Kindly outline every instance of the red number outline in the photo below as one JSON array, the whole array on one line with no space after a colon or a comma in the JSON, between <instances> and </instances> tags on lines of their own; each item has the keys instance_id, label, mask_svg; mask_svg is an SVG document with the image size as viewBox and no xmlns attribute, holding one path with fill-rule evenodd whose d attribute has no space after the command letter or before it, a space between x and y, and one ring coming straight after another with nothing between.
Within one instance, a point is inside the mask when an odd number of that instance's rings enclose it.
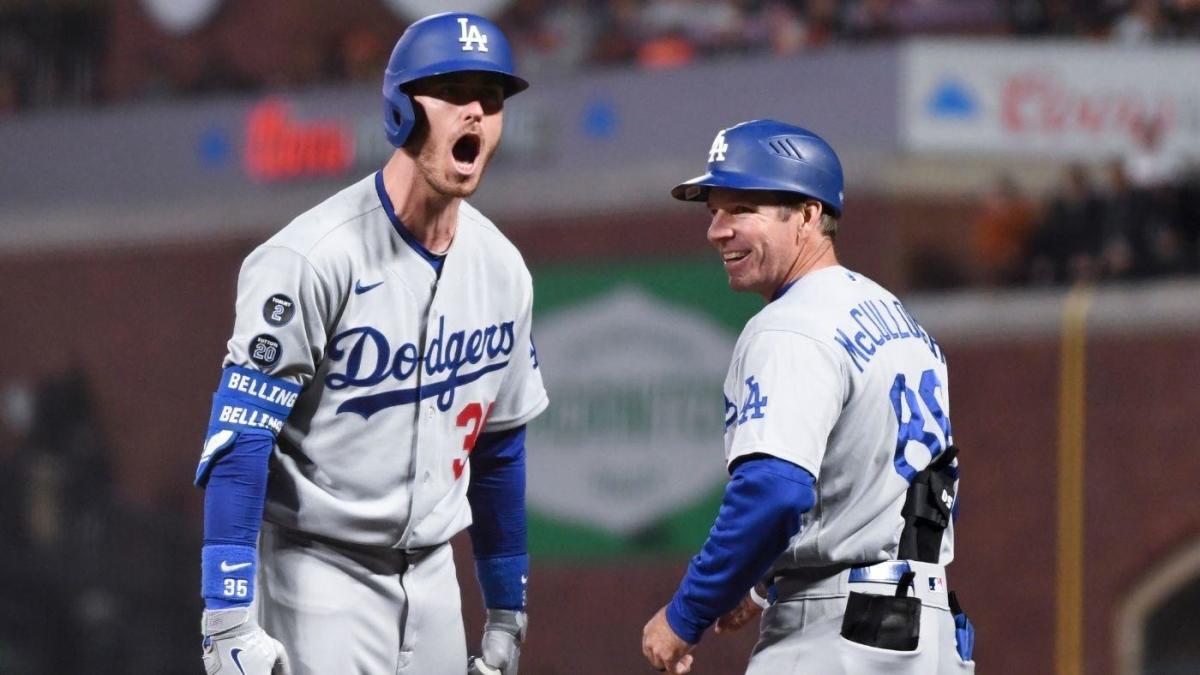
<instances>
[{"instance_id":1,"label":"red number outline","mask_svg":"<svg viewBox=\"0 0 1200 675\"><path fill-rule=\"evenodd\" d=\"M466 463L491 412L494 402L489 404L485 413L481 402L470 402L459 413L456 418L456 427L468 429L464 438L462 448L465 452L465 456L454 460L452 466L455 480L460 479L466 467Z\"/></svg>"}]
</instances>

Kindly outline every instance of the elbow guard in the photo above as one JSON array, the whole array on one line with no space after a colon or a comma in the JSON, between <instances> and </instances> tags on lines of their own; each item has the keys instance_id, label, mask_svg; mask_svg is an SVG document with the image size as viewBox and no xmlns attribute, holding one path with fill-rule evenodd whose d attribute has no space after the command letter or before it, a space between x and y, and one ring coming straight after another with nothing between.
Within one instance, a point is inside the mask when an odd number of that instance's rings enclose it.
<instances>
[{"instance_id":1,"label":"elbow guard","mask_svg":"<svg viewBox=\"0 0 1200 675\"><path fill-rule=\"evenodd\" d=\"M193 483L201 488L205 485L215 462L229 450L240 435L264 435L274 439L281 430L297 399L301 389L299 385L265 375L259 372L238 366L231 366L224 369L221 381L214 396L204 447Z\"/></svg>"}]
</instances>

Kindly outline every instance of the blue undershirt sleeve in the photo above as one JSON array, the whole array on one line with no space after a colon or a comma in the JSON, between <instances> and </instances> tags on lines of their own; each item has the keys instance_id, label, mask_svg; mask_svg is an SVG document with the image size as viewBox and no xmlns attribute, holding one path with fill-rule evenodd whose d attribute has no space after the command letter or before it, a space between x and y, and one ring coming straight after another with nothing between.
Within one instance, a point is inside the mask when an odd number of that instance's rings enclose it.
<instances>
[{"instance_id":1,"label":"blue undershirt sleeve","mask_svg":"<svg viewBox=\"0 0 1200 675\"><path fill-rule=\"evenodd\" d=\"M493 609L524 610L529 567L527 551L527 523L525 505L525 426L508 430L480 434L470 457L471 475L468 496L473 518L469 533L473 545L477 576L486 606Z\"/></svg>"},{"instance_id":2,"label":"blue undershirt sleeve","mask_svg":"<svg viewBox=\"0 0 1200 675\"><path fill-rule=\"evenodd\" d=\"M691 645L697 643L705 630L738 604L745 595L767 572L801 528L801 516L815 504L814 476L804 469L784 460L767 456L755 456L736 465L726 489L717 518L701 551L691 560L687 571L666 611L667 621L675 632Z\"/></svg>"},{"instance_id":3,"label":"blue undershirt sleeve","mask_svg":"<svg viewBox=\"0 0 1200 675\"><path fill-rule=\"evenodd\" d=\"M275 440L269 436L257 435L246 435L238 438L228 455L211 470L205 492L204 544L237 544L255 546L261 524L268 473L268 460Z\"/></svg>"},{"instance_id":4,"label":"blue undershirt sleeve","mask_svg":"<svg viewBox=\"0 0 1200 675\"><path fill-rule=\"evenodd\" d=\"M210 470L205 490L204 505L204 535L202 551L202 592L207 609L220 609L249 605L254 595L254 575L256 567L256 545L262 519L268 473L268 460L275 440L269 435L243 435L238 437L229 450Z\"/></svg>"}]
</instances>

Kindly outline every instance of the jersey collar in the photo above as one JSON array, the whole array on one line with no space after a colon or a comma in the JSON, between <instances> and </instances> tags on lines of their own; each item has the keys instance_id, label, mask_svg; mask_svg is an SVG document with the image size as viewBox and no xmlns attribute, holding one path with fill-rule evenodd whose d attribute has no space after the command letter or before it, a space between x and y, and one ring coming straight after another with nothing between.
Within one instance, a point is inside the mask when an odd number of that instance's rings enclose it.
<instances>
[{"instance_id":1,"label":"jersey collar","mask_svg":"<svg viewBox=\"0 0 1200 675\"><path fill-rule=\"evenodd\" d=\"M417 240L396 215L394 207L385 189L383 180L382 171L377 171L375 175L375 185L378 196L385 212L397 233L413 250L430 264L439 273L445 256L432 253Z\"/></svg>"},{"instance_id":2,"label":"jersey collar","mask_svg":"<svg viewBox=\"0 0 1200 675\"><path fill-rule=\"evenodd\" d=\"M818 269L797 277L781 286L772 296L769 302L773 302L777 300L787 293L800 280L815 274L819 274L827 270L840 270L846 274L852 280L857 280L854 274L840 265L834 265Z\"/></svg>"},{"instance_id":3,"label":"jersey collar","mask_svg":"<svg viewBox=\"0 0 1200 675\"><path fill-rule=\"evenodd\" d=\"M800 277L798 277L790 281L781 286L772 296L769 302L774 302L784 295L787 291L793 287Z\"/></svg>"}]
</instances>

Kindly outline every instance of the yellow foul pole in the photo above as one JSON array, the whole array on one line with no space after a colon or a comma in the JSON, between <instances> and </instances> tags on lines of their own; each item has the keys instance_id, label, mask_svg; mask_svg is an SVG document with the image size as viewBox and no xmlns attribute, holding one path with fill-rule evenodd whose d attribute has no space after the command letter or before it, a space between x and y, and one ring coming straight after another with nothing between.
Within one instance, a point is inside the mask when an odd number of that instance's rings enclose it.
<instances>
[{"instance_id":1,"label":"yellow foul pole","mask_svg":"<svg viewBox=\"0 0 1200 675\"><path fill-rule=\"evenodd\" d=\"M1075 286L1065 297L1061 335L1058 445L1056 611L1055 648L1056 675L1083 675L1083 622L1084 466L1086 363L1086 320L1094 295L1089 286Z\"/></svg>"}]
</instances>

